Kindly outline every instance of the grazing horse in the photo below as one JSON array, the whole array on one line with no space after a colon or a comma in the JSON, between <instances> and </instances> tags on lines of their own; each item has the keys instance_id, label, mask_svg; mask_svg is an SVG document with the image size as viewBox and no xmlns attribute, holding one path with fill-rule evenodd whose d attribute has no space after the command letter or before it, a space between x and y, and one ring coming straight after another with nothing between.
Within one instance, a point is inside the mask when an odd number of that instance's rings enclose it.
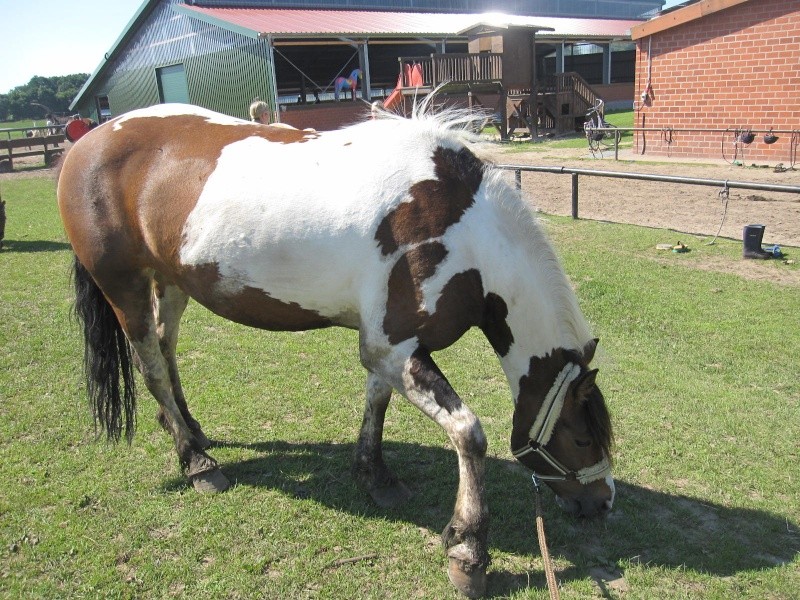
<instances>
[{"instance_id":1,"label":"grazing horse","mask_svg":"<svg viewBox=\"0 0 800 600\"><path fill-rule=\"evenodd\" d=\"M341 76L336 78L334 82L334 88L335 100L339 101L341 91L351 91L352 100L355 101L358 82L363 76L361 69L355 68L347 78Z\"/></svg>"},{"instance_id":2,"label":"grazing horse","mask_svg":"<svg viewBox=\"0 0 800 600\"><path fill-rule=\"evenodd\" d=\"M514 456L551 486L568 512L585 517L608 512L615 496L608 457L612 431L605 402L589 366L596 344L579 309L574 292L534 214L502 172L481 161L472 150L464 115L433 115L420 108L410 120L382 112L373 120L331 132L301 131L246 122L191 106L167 104L130 112L89 131L66 155L58 184L59 210L75 254L76 313L84 323L86 375L95 420L111 439L132 435L135 422L134 364L159 406L159 420L173 437L180 463L196 490L222 491L230 484L206 450L212 444L188 409L175 360L179 320L190 297L227 319L267 330L302 330L338 326L359 330L360 361L367 371L366 404L354 456L353 475L380 506L392 506L406 500L411 492L386 466L381 452L384 418L393 388L445 430L457 453L459 481L454 513L442 535L452 583L469 597L483 594L486 585L488 517L484 471L487 441L478 418L461 399L432 359L432 353L452 345L472 326L482 329L508 377L513 399L511 446ZM333 184L355 164L362 173L346 189Z\"/></svg>"}]
</instances>

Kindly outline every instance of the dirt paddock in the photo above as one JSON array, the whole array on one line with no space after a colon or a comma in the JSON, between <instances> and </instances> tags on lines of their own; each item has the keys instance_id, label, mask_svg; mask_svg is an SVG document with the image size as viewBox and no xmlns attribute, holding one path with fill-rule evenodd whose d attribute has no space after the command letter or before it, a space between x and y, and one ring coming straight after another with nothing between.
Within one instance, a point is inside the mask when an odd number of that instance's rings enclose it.
<instances>
[{"instance_id":1,"label":"dirt paddock","mask_svg":"<svg viewBox=\"0 0 800 600\"><path fill-rule=\"evenodd\" d=\"M719 232L720 237L741 241L744 225L765 224L764 244L779 244L796 260L800 250L800 194L730 189L726 208L720 193L722 187L644 181L580 175L578 185L579 217L668 229L690 235L713 236ZM613 151L607 157L595 159L585 150L550 150L535 152L510 151L494 144L488 151L489 158L499 164L513 164L643 173L729 181L768 183L800 187L800 165L794 170L782 170L778 165L738 166L708 159L693 162L653 156L639 157L628 151L621 151L619 161L613 160ZM571 176L564 174L522 172L522 192L544 214L571 215ZM783 265L766 268L762 261L740 260L727 265L709 260L708 265L698 264L698 268L737 273L747 278L771 280L788 285L800 285L800 270ZM666 235L663 242L677 243L678 239Z\"/></svg>"}]
</instances>

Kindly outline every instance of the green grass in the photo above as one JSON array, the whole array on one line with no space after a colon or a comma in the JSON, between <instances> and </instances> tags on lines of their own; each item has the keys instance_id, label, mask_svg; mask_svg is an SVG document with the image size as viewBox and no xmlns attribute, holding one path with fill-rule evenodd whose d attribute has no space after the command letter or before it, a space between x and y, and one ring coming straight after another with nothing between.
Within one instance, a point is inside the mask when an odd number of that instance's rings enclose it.
<instances>
[{"instance_id":1,"label":"green grass","mask_svg":"<svg viewBox=\"0 0 800 600\"><path fill-rule=\"evenodd\" d=\"M588 143L585 135L581 132L568 135L562 137L531 142L524 139L517 140L505 148L507 152L545 152L554 149L586 148L588 153ZM605 120L616 127L627 128L633 127L634 113L631 109L622 111L610 111L605 114ZM627 131L621 133L620 142L620 148L627 148L632 146L633 140L633 132ZM606 141L612 151L614 143L613 138Z\"/></svg>"},{"instance_id":2,"label":"green grass","mask_svg":"<svg viewBox=\"0 0 800 600\"><path fill-rule=\"evenodd\" d=\"M189 489L180 475L170 440L154 423L155 402L144 392L140 393L139 428L131 447L95 440L81 383L79 331L69 318L71 295L68 279L71 256L56 213L53 181L33 178L1 181L2 198L7 201L6 248L0 252L0 456L4 484L0 493L0 598L454 598L438 536L451 514L457 480L455 458L441 431L398 397L390 406L386 428L386 458L416 495L396 512L377 509L349 479L349 460L362 415L364 375L358 363L357 334L346 330L275 334L239 327L191 304L184 320L179 350L185 388L196 416L219 445L212 452L235 485L222 496L202 496ZM607 521L576 522L560 513L548 492L544 498L548 539L565 598L796 598L800 583L800 422L798 289L696 268L710 252L716 260L738 261L742 243L726 241L682 255L659 255L653 247L665 237L659 230L549 217L545 220L602 346L596 362L616 430L615 473L619 497ZM516 599L548 597L535 535L529 477L512 463L508 447L512 403L505 379L486 341L473 331L453 348L436 356L441 367L482 421L489 440L487 491L492 515L489 595ZM610 582L602 593L592 577L624 578L625 592ZM337 558L367 557L338 567Z\"/></svg>"},{"instance_id":3,"label":"green grass","mask_svg":"<svg viewBox=\"0 0 800 600\"><path fill-rule=\"evenodd\" d=\"M34 120L28 119L19 120L0 123L0 130L9 129L14 129L23 128L27 129L36 128L44 128L46 124L46 119L43 118ZM9 134L11 138L20 138L24 137L24 131L0 132L1 139L8 139Z\"/></svg>"}]
</instances>

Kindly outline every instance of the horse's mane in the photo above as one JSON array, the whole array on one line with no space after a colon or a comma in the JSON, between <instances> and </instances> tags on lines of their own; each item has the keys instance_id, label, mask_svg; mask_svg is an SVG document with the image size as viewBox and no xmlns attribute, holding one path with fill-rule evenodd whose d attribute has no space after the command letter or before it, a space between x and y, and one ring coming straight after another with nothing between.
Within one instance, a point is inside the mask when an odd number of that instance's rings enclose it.
<instances>
[{"instance_id":1,"label":"horse's mane","mask_svg":"<svg viewBox=\"0 0 800 600\"><path fill-rule=\"evenodd\" d=\"M543 229L541 221L534 207L525 200L515 186L509 180L509 172L488 165L484 176L489 191L487 195L503 216L504 229L520 248L524 248L531 264L539 264L541 273L546 277L546 288L551 291L555 308L569 347L580 351L593 337L587 322L581 311L571 283L564 271L558 256Z\"/></svg>"},{"instance_id":2,"label":"horse's mane","mask_svg":"<svg viewBox=\"0 0 800 600\"><path fill-rule=\"evenodd\" d=\"M484 164L484 178L487 199L497 208L504 225L504 231L510 235L518 248L525 248L530 264L537 264L547 281L547 288L551 291L559 320L566 329L562 332L572 349L579 350L592 339L591 331L580 309L573 289L563 270L557 255L544 232L534 207L525 201L511 180L510 172L495 168L490 160L486 158L481 139L476 133L488 115L487 111L452 108L437 104L435 91L420 100L415 100L410 121L453 143L467 146ZM408 123L409 119L378 106L373 108L373 119L392 119Z\"/></svg>"}]
</instances>

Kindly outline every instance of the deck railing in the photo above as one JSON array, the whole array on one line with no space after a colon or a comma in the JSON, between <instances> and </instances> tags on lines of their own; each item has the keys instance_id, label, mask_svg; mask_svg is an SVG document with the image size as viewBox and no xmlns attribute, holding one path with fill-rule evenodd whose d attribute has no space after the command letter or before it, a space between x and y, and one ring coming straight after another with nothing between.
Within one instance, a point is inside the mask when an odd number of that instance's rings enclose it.
<instances>
[{"instance_id":1,"label":"deck railing","mask_svg":"<svg viewBox=\"0 0 800 600\"><path fill-rule=\"evenodd\" d=\"M402 88L433 88L443 83L468 84L500 83L502 79L502 54L496 53L491 53L465 54L432 54L428 56L406 57L399 57L400 71L402 75Z\"/></svg>"}]
</instances>

